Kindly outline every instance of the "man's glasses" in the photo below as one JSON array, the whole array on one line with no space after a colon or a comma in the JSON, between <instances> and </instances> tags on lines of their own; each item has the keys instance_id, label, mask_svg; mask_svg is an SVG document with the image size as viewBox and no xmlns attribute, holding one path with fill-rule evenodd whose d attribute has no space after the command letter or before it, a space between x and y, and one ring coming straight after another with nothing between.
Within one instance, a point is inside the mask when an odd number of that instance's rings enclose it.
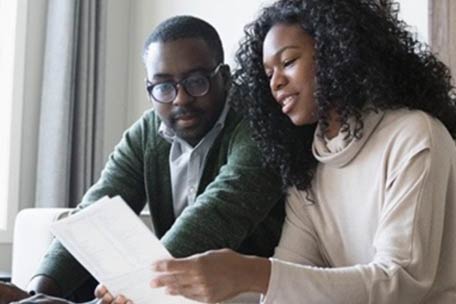
<instances>
[{"instance_id":1,"label":"man's glasses","mask_svg":"<svg viewBox=\"0 0 456 304\"><path fill-rule=\"evenodd\" d=\"M178 93L178 85L181 85L188 95L195 97L200 97L205 95L209 92L211 83L211 79L218 73L220 69L224 64L220 63L208 74L197 72L190 74L186 77L178 81L167 81L154 84L150 83L150 81L146 79L147 86L146 88L149 95L152 98L156 101L162 103L170 103L174 101Z\"/></svg>"}]
</instances>

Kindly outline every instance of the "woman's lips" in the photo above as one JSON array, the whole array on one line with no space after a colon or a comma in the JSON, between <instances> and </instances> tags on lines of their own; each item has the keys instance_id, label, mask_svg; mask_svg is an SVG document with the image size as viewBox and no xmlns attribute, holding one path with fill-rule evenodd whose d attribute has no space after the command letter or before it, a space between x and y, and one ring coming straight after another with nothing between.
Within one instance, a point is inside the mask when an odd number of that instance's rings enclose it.
<instances>
[{"instance_id":1,"label":"woman's lips","mask_svg":"<svg viewBox=\"0 0 456 304\"><path fill-rule=\"evenodd\" d=\"M288 114L292 109L297 102L298 98L297 99L298 95L296 93L295 95L291 95L282 100L282 111L284 114Z\"/></svg>"}]
</instances>

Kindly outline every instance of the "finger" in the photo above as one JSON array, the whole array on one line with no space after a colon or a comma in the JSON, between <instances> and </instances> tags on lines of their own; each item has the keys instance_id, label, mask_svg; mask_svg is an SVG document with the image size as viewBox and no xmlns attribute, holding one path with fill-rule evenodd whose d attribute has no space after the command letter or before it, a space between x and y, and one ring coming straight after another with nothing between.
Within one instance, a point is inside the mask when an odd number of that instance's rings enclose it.
<instances>
[{"instance_id":1,"label":"finger","mask_svg":"<svg viewBox=\"0 0 456 304\"><path fill-rule=\"evenodd\" d=\"M155 288L172 285L177 283L175 276L171 274L164 274L166 275L161 275L154 278L150 281L150 287Z\"/></svg>"},{"instance_id":2,"label":"finger","mask_svg":"<svg viewBox=\"0 0 456 304\"><path fill-rule=\"evenodd\" d=\"M189 292L195 288L195 286L194 285L190 285L174 284L169 284L164 288L165 293L172 295L178 295L185 296L185 294L191 293Z\"/></svg>"},{"instance_id":3,"label":"finger","mask_svg":"<svg viewBox=\"0 0 456 304\"><path fill-rule=\"evenodd\" d=\"M173 259L159 260L152 264L152 271L161 272L185 272L192 268L196 256L192 256L192 257Z\"/></svg>"},{"instance_id":4,"label":"finger","mask_svg":"<svg viewBox=\"0 0 456 304\"><path fill-rule=\"evenodd\" d=\"M151 267L152 271L159 272L172 272L176 266L175 261L174 259L168 259L166 260L161 260L157 261L151 265Z\"/></svg>"},{"instance_id":5,"label":"finger","mask_svg":"<svg viewBox=\"0 0 456 304\"><path fill-rule=\"evenodd\" d=\"M98 284L94 291L95 297L100 298L101 298L105 295L104 294L108 292L108 291L104 285L100 284Z\"/></svg>"},{"instance_id":6,"label":"finger","mask_svg":"<svg viewBox=\"0 0 456 304\"><path fill-rule=\"evenodd\" d=\"M178 286L172 286L166 287L165 292L171 295L179 295L189 299L195 300L201 302L207 303L218 302L208 293L208 289L200 285L182 285Z\"/></svg>"},{"instance_id":7,"label":"finger","mask_svg":"<svg viewBox=\"0 0 456 304\"><path fill-rule=\"evenodd\" d=\"M157 280L152 282L156 283L155 287L164 287L165 293L176 296L177 295L183 296L192 299L196 299L201 300L206 298L208 289L203 286L205 285L197 282L198 281L193 281L190 284L189 281L179 281L174 278L174 275L167 275L161 277Z\"/></svg>"},{"instance_id":8,"label":"finger","mask_svg":"<svg viewBox=\"0 0 456 304\"><path fill-rule=\"evenodd\" d=\"M121 295L119 296L118 296L114 299L113 303L116 304L126 304L128 300L128 299Z\"/></svg>"},{"instance_id":9,"label":"finger","mask_svg":"<svg viewBox=\"0 0 456 304\"><path fill-rule=\"evenodd\" d=\"M158 275L153 278L149 283L150 287L155 288L166 286L169 286L173 284L176 285L189 285L196 284L201 281L199 277L186 273L166 273L164 274Z\"/></svg>"},{"instance_id":10,"label":"finger","mask_svg":"<svg viewBox=\"0 0 456 304\"><path fill-rule=\"evenodd\" d=\"M101 299L103 304L108 304L112 303L114 299L112 295L108 292L106 292L102 297Z\"/></svg>"}]
</instances>

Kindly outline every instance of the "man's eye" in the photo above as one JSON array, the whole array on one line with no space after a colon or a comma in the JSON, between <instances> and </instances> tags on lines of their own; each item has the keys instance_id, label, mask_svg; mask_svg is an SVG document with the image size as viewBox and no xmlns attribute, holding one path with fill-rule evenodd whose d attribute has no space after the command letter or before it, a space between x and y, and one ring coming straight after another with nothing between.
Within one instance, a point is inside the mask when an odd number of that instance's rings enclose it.
<instances>
[{"instance_id":1,"label":"man's eye","mask_svg":"<svg viewBox=\"0 0 456 304\"><path fill-rule=\"evenodd\" d=\"M153 88L156 93L160 94L167 93L173 90L173 84L171 83L162 83L155 85Z\"/></svg>"},{"instance_id":2,"label":"man's eye","mask_svg":"<svg viewBox=\"0 0 456 304\"><path fill-rule=\"evenodd\" d=\"M190 77L185 80L185 83L187 87L197 88L198 87L205 86L207 81L204 76L196 75Z\"/></svg>"},{"instance_id":3,"label":"man's eye","mask_svg":"<svg viewBox=\"0 0 456 304\"><path fill-rule=\"evenodd\" d=\"M163 83L157 86L160 90L165 91L172 89L173 85L170 83Z\"/></svg>"}]
</instances>

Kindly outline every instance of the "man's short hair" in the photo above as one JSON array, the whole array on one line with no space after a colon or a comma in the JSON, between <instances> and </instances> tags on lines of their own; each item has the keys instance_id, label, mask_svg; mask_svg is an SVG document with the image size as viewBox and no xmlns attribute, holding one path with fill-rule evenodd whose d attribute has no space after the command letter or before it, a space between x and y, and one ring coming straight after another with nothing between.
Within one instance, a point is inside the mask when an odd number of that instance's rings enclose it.
<instances>
[{"instance_id":1,"label":"man's short hair","mask_svg":"<svg viewBox=\"0 0 456 304\"><path fill-rule=\"evenodd\" d=\"M148 37L144 45L143 54L146 58L149 45L155 42L167 42L185 38L191 38L202 39L207 45L212 52L217 63L220 63L224 61L224 54L221 40L215 28L207 22L201 19L191 16L183 15L181 16L176 16L168 19L159 24Z\"/></svg>"}]
</instances>

